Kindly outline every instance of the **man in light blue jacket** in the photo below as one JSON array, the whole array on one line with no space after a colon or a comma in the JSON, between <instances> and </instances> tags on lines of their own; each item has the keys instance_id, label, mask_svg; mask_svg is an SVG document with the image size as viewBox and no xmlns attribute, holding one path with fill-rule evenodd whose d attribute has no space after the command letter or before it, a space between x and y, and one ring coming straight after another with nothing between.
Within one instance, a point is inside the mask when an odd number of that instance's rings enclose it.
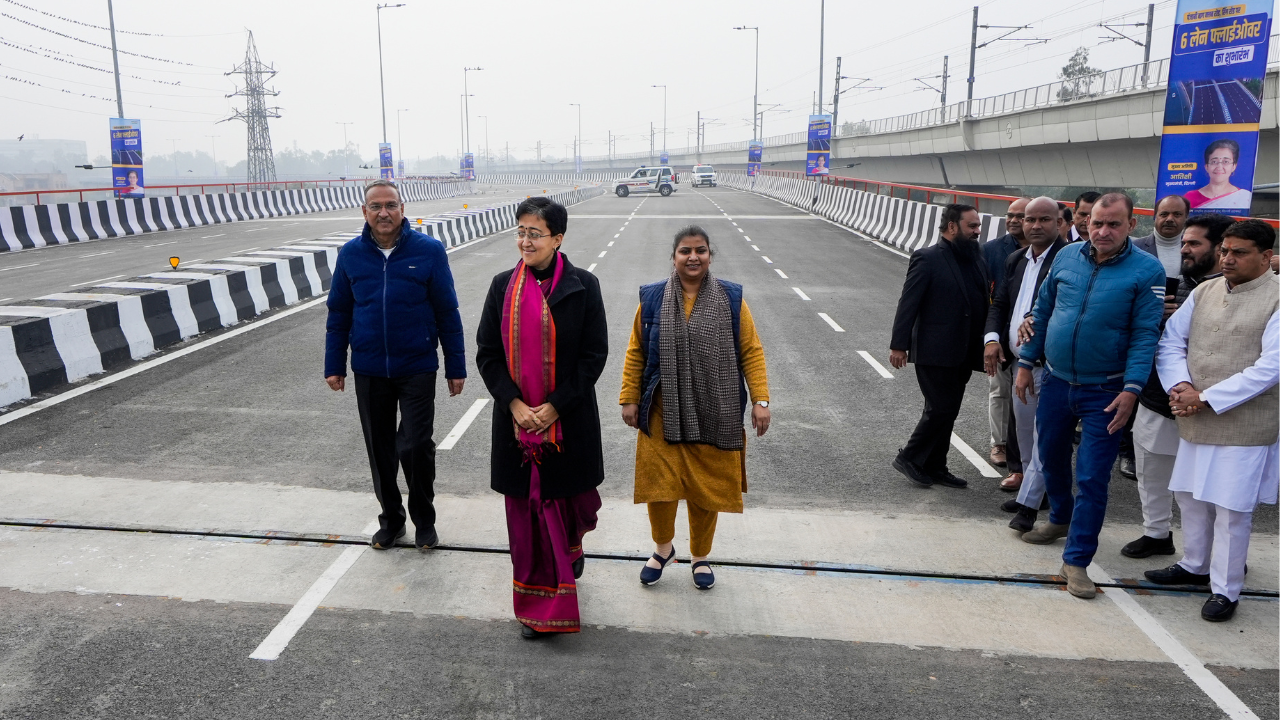
<instances>
[{"instance_id":1,"label":"man in light blue jacket","mask_svg":"<svg viewBox=\"0 0 1280 720\"><path fill-rule=\"evenodd\" d=\"M1020 402L1032 386L1032 367L1042 359L1049 374L1042 384L1036 418L1039 450L1050 503L1049 521L1022 535L1024 542L1047 545L1062 537L1067 537L1061 574L1066 577L1069 591L1076 597L1093 598L1097 590L1085 571L1096 553L1099 532L1104 521L1111 470L1119 451L1121 433L1149 376L1157 346L1165 291L1165 272L1160 260L1134 247L1127 237L1136 225L1129 196L1115 192L1098 198L1091 211L1088 242L1077 242L1061 249L1042 285L1031 314L1031 335L1021 347L1015 389ZM1084 429L1076 461L1075 481L1080 493L1073 498L1071 461L1074 431L1078 420Z\"/></svg>"}]
</instances>

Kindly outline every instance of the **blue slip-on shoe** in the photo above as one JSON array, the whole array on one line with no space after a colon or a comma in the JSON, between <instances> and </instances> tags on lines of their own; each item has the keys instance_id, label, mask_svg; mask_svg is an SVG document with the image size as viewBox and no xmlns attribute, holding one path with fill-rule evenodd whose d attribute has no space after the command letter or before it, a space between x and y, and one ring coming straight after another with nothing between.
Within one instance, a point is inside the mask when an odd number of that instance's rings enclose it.
<instances>
[{"instance_id":1,"label":"blue slip-on shoe","mask_svg":"<svg viewBox=\"0 0 1280 720\"><path fill-rule=\"evenodd\" d=\"M659 568L651 568L646 564L642 569L640 580L643 585L647 586L651 586L659 581L665 568L670 564L675 562L676 554L676 550L673 545L670 557L663 558L655 552L652 557L663 566Z\"/></svg>"},{"instance_id":2,"label":"blue slip-on shoe","mask_svg":"<svg viewBox=\"0 0 1280 720\"><path fill-rule=\"evenodd\" d=\"M692 564L694 585L700 590L709 590L714 586L715 580L714 573L710 572L711 566L708 561L699 561ZM698 567L706 567L709 572L705 573L697 573Z\"/></svg>"}]
</instances>

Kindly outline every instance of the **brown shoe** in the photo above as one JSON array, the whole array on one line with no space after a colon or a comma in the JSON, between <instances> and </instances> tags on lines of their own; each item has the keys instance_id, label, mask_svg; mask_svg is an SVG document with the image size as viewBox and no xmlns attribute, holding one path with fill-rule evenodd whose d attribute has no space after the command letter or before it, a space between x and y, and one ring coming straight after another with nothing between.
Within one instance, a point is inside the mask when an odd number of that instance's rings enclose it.
<instances>
[{"instance_id":1,"label":"brown shoe","mask_svg":"<svg viewBox=\"0 0 1280 720\"><path fill-rule=\"evenodd\" d=\"M1069 525L1046 522L1023 534L1021 537L1023 541L1031 544L1046 545L1052 543L1058 539L1066 537L1069 531Z\"/></svg>"},{"instance_id":2,"label":"brown shoe","mask_svg":"<svg viewBox=\"0 0 1280 720\"><path fill-rule=\"evenodd\" d=\"M1097 593L1096 584L1087 576L1087 568L1069 565L1064 563L1061 569L1061 574L1067 581L1067 590L1071 595L1084 599L1094 599Z\"/></svg>"},{"instance_id":3,"label":"brown shoe","mask_svg":"<svg viewBox=\"0 0 1280 720\"><path fill-rule=\"evenodd\" d=\"M995 465L1001 467L1007 466L1006 445L994 445L991 450L989 456L990 461Z\"/></svg>"},{"instance_id":4,"label":"brown shoe","mask_svg":"<svg viewBox=\"0 0 1280 720\"><path fill-rule=\"evenodd\" d=\"M1000 482L999 489L1006 492L1015 492L1019 490L1023 482L1023 473L1012 473Z\"/></svg>"}]
</instances>

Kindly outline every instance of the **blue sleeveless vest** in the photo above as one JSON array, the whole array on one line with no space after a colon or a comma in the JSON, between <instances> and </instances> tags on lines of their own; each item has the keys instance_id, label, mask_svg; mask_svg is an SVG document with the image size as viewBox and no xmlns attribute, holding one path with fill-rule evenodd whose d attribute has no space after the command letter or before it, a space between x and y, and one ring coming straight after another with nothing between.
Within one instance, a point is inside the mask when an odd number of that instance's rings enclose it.
<instances>
[{"instance_id":1,"label":"blue sleeveless vest","mask_svg":"<svg viewBox=\"0 0 1280 720\"><path fill-rule=\"evenodd\" d=\"M639 291L641 311L641 328L640 347L645 356L645 365L642 378L642 396L638 420L640 429L649 435L649 417L654 395L661 378L659 351L660 317L663 298L668 279L642 286ZM717 278L730 302L735 353L738 359L741 411L745 415L748 402L748 394L744 376L741 369L740 340L740 317L742 298L742 285Z\"/></svg>"}]
</instances>

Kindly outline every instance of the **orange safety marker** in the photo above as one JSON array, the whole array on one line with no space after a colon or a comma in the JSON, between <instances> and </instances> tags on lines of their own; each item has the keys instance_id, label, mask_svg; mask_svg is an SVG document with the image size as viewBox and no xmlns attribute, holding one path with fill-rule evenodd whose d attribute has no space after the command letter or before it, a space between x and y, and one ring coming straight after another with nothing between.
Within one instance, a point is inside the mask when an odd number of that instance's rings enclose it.
<instances>
[{"instance_id":1,"label":"orange safety marker","mask_svg":"<svg viewBox=\"0 0 1280 720\"><path fill-rule=\"evenodd\" d=\"M172 268L176 270L177 266L180 264L180 260L178 256L173 256L169 258L169 262Z\"/></svg>"}]
</instances>

